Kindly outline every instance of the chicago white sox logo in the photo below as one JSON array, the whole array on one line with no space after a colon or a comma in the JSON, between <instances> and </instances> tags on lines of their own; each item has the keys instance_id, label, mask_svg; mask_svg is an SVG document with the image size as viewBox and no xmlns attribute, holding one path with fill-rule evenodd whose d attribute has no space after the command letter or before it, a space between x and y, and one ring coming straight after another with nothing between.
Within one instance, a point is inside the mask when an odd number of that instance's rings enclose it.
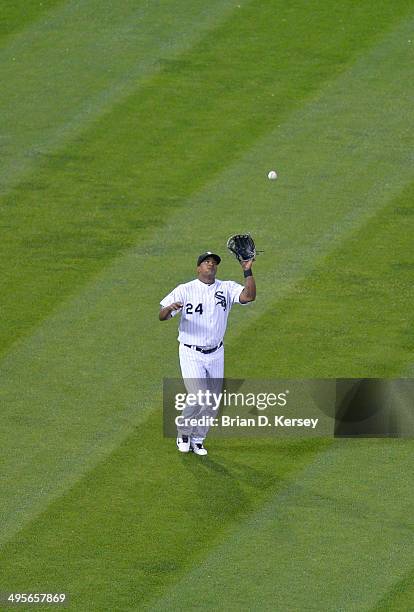
<instances>
[{"instance_id":1,"label":"chicago white sox logo","mask_svg":"<svg viewBox=\"0 0 414 612\"><path fill-rule=\"evenodd\" d=\"M221 291L217 291L216 290L215 295L216 300L217 298L216 305L219 305L223 307L224 311L226 311L227 305L226 298L223 292Z\"/></svg>"}]
</instances>

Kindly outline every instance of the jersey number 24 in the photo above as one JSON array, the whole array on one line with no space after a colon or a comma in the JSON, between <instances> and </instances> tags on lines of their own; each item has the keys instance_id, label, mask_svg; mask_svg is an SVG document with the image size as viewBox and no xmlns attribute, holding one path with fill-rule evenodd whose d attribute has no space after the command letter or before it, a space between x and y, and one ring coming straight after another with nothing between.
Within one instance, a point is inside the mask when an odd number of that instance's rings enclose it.
<instances>
[{"instance_id":1,"label":"jersey number 24","mask_svg":"<svg viewBox=\"0 0 414 612\"><path fill-rule=\"evenodd\" d=\"M187 303L186 306L186 314L191 314L198 313L201 315L203 312L203 308L201 303L198 304L193 311L194 306L190 303Z\"/></svg>"}]
</instances>

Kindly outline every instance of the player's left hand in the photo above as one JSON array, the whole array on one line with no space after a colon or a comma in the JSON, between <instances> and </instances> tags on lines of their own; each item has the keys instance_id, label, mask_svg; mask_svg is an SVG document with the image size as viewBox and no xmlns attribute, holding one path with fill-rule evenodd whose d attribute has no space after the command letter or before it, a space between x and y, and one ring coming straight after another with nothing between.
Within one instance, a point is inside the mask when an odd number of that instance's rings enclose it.
<instances>
[{"instance_id":1,"label":"player's left hand","mask_svg":"<svg viewBox=\"0 0 414 612\"><path fill-rule=\"evenodd\" d=\"M254 259L250 259L252 260L245 260L247 261L242 260L240 263L242 267L243 270L247 270L251 269L252 265L254 261Z\"/></svg>"}]
</instances>

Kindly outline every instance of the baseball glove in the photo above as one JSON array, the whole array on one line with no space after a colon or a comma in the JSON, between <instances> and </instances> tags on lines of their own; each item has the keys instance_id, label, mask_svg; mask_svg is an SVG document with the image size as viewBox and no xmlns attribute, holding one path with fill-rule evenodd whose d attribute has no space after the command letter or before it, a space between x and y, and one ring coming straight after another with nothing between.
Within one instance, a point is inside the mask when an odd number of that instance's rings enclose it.
<instances>
[{"instance_id":1,"label":"baseball glove","mask_svg":"<svg viewBox=\"0 0 414 612\"><path fill-rule=\"evenodd\" d=\"M239 262L255 259L256 255L256 249L254 241L250 234L246 234L242 235L235 235L230 237L227 242L227 247L235 256Z\"/></svg>"}]
</instances>

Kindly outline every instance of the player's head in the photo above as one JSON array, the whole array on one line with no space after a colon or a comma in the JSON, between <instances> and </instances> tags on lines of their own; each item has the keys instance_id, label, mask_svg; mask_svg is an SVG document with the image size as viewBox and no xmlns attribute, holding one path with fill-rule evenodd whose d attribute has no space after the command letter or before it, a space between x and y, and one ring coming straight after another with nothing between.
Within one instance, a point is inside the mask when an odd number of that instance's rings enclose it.
<instances>
[{"instance_id":1,"label":"player's head","mask_svg":"<svg viewBox=\"0 0 414 612\"><path fill-rule=\"evenodd\" d=\"M197 262L197 268L198 278L203 282L214 282L217 270L217 266L221 263L221 258L217 254L210 252L205 252L198 257Z\"/></svg>"}]
</instances>

